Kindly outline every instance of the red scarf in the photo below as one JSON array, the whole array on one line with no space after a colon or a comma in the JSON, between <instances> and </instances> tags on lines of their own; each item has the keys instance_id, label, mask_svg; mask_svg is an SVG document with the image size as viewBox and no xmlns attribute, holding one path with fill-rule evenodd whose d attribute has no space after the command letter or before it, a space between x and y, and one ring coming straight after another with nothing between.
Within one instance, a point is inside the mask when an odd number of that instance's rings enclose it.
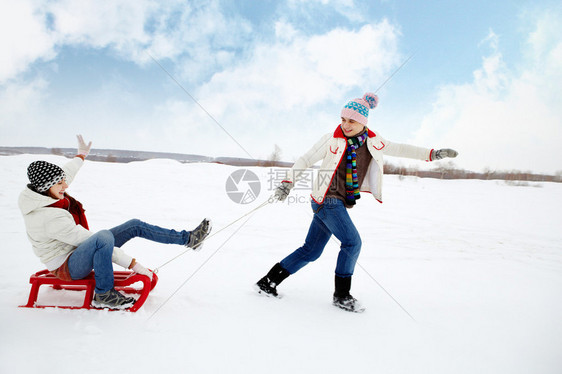
<instances>
[{"instance_id":1,"label":"red scarf","mask_svg":"<svg viewBox=\"0 0 562 374\"><path fill-rule=\"evenodd\" d=\"M87 221L83 207L81 203L73 198L69 195L65 193L65 198L57 201L47 207L52 207L64 209L69 211L72 215L76 224L82 226L87 229L89 229Z\"/></svg>"}]
</instances>

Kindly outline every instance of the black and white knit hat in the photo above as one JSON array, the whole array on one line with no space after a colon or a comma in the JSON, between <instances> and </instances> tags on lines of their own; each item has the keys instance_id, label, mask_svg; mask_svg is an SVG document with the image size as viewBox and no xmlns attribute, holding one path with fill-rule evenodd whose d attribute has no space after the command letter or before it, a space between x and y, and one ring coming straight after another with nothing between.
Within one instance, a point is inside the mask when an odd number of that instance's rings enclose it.
<instances>
[{"instance_id":1,"label":"black and white knit hat","mask_svg":"<svg viewBox=\"0 0 562 374\"><path fill-rule=\"evenodd\" d=\"M48 190L54 185L66 178L65 172L59 166L49 163L45 161L35 161L28 166L27 173L30 182L35 188L40 193L44 192Z\"/></svg>"}]
</instances>

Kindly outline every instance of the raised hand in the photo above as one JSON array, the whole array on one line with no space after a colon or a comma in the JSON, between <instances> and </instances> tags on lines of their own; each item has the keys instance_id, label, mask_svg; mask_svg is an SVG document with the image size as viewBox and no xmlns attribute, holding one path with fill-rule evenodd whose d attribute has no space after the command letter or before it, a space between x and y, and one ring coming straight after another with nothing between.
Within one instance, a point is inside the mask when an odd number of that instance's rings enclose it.
<instances>
[{"instance_id":1,"label":"raised hand","mask_svg":"<svg viewBox=\"0 0 562 374\"><path fill-rule=\"evenodd\" d=\"M85 157L89 154L92 144L91 140L87 145L86 145L81 135L77 135L78 143L78 150L77 154L79 155L83 155Z\"/></svg>"}]
</instances>

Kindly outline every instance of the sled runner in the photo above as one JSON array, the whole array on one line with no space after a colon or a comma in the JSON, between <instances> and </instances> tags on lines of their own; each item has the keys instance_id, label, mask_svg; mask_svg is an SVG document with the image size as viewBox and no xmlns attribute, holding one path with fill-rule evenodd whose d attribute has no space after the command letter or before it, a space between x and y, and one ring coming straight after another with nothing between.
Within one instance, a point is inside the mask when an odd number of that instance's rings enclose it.
<instances>
[{"instance_id":1,"label":"sled runner","mask_svg":"<svg viewBox=\"0 0 562 374\"><path fill-rule=\"evenodd\" d=\"M92 272L86 277L79 280L65 281L57 278L46 269L33 274L30 278L31 290L29 296L28 303L19 307L36 308L56 307L67 309L96 309L91 306L94 293L95 283L94 272ZM136 312L143 305L152 289L156 286L158 279L157 275L153 273L152 282L147 276L129 271L114 271L114 288L118 291L130 294L134 293L141 294L132 307L126 310L132 312ZM84 304L80 306L39 305L38 306L37 301L40 285L49 285L56 290L64 290L85 291ZM142 282L143 286L142 288L129 287L136 282Z\"/></svg>"}]
</instances>

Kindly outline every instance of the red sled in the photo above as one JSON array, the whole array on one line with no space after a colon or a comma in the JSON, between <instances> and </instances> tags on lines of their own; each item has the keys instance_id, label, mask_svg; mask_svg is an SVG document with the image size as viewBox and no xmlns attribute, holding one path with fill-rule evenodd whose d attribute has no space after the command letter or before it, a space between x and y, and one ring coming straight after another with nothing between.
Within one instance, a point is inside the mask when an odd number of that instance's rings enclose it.
<instances>
[{"instance_id":1,"label":"red sled","mask_svg":"<svg viewBox=\"0 0 562 374\"><path fill-rule=\"evenodd\" d=\"M94 271L84 278L79 280L66 281L57 278L46 269L33 274L30 278L31 290L29 296L28 303L19 307L38 308L54 307L66 309L96 309L91 306L94 293L95 285ZM148 276L128 271L114 271L114 288L118 291L130 294L140 294L140 296L131 308L124 309L131 312L135 312L142 307L151 291L156 286L158 279L157 275L153 273L152 282ZM51 285L52 289L59 290L86 291L83 306L37 305L37 301L40 285ZM137 282L143 282L143 288L128 287Z\"/></svg>"}]
</instances>

